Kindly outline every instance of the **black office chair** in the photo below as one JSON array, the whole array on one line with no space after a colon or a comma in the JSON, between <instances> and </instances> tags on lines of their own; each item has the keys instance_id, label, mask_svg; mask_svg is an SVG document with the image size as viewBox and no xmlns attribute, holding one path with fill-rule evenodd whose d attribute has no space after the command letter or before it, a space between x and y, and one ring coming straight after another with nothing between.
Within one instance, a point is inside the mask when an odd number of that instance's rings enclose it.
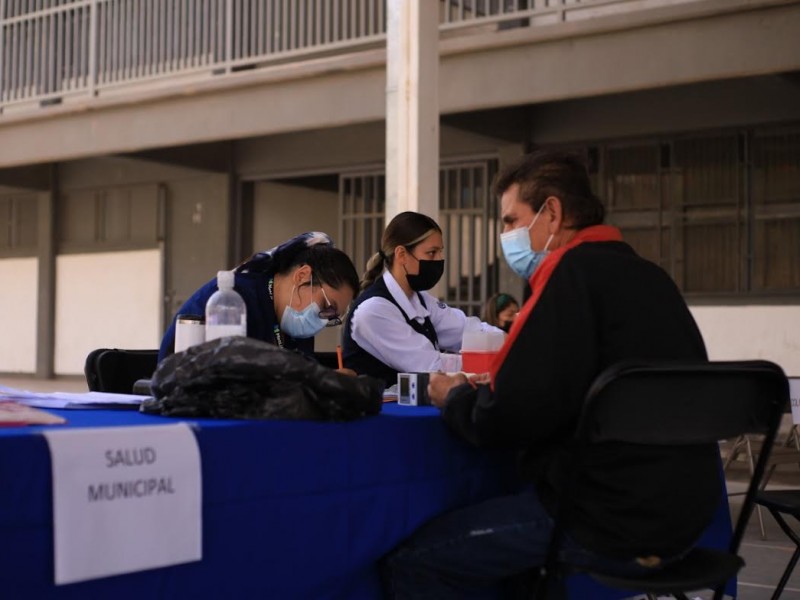
<instances>
[{"instance_id":1,"label":"black office chair","mask_svg":"<svg viewBox=\"0 0 800 600\"><path fill-rule=\"evenodd\" d=\"M788 381L779 366L766 361L746 361L697 364L631 363L611 367L598 376L588 392L575 436L572 469L591 451L593 443L616 442L638 445L682 445L711 443L749 433L764 434L763 446L727 551L697 548L689 552L685 558L651 574L640 577L620 577L588 572L592 577L611 587L646 594L651 598L662 594L686 599L684 592L713 588L715 600L722 598L725 584L745 565L738 551L768 459L788 396ZM542 570L536 598L547 598L548 590L559 589L560 578L570 566L558 564L558 550L565 530L569 529L571 495L568 488L563 490L547 560Z\"/></svg>"},{"instance_id":2,"label":"black office chair","mask_svg":"<svg viewBox=\"0 0 800 600\"><path fill-rule=\"evenodd\" d=\"M158 350L131 350L100 348L89 353L85 361L84 372L87 382L90 391L131 394L137 381L150 378L157 367Z\"/></svg>"},{"instance_id":3,"label":"black office chair","mask_svg":"<svg viewBox=\"0 0 800 600\"><path fill-rule=\"evenodd\" d=\"M800 490L772 490L768 491L760 491L754 502L767 508L781 528L794 543L796 548L770 600L777 600L781 595L800 557L800 536L789 525L783 517L784 513L791 516L800 521Z\"/></svg>"}]
</instances>

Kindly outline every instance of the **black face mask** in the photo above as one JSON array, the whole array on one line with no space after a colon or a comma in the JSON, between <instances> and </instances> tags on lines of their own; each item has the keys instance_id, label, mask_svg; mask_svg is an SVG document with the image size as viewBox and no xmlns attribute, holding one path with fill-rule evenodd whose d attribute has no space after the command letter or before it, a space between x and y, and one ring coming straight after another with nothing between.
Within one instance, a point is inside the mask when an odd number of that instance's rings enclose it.
<instances>
[{"instance_id":1,"label":"black face mask","mask_svg":"<svg viewBox=\"0 0 800 600\"><path fill-rule=\"evenodd\" d=\"M509 333L510 329L512 325L513 321L505 321L500 327L504 332Z\"/></svg>"},{"instance_id":2,"label":"black face mask","mask_svg":"<svg viewBox=\"0 0 800 600\"><path fill-rule=\"evenodd\" d=\"M445 260L418 260L419 266L419 274L413 274L406 273L407 280L412 290L418 292L428 290L435 286L443 275L444 265Z\"/></svg>"}]
</instances>

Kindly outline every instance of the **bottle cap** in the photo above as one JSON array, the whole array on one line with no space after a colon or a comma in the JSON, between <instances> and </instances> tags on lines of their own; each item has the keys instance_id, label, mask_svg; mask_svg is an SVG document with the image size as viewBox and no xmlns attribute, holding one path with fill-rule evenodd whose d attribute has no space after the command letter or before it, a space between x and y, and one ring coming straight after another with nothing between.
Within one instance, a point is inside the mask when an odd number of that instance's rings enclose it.
<instances>
[{"instance_id":1,"label":"bottle cap","mask_svg":"<svg viewBox=\"0 0 800 600\"><path fill-rule=\"evenodd\" d=\"M177 322L185 324L194 323L204 324L205 320L204 316L195 314L186 314L182 313L177 316Z\"/></svg>"},{"instance_id":2,"label":"bottle cap","mask_svg":"<svg viewBox=\"0 0 800 600\"><path fill-rule=\"evenodd\" d=\"M235 272L231 271L222 270L217 272L217 285L220 290L232 290L234 287L234 273Z\"/></svg>"}]
</instances>

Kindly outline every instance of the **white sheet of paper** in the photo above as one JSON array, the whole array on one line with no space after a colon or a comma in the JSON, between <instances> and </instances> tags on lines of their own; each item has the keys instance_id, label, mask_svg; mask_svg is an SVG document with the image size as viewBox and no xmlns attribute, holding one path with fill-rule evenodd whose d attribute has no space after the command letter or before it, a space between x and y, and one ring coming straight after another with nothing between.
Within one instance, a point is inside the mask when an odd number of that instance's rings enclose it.
<instances>
[{"instance_id":1,"label":"white sheet of paper","mask_svg":"<svg viewBox=\"0 0 800 600\"><path fill-rule=\"evenodd\" d=\"M95 408L99 406L137 406L150 396L96 392L75 393L61 392L40 393L22 390L0 385L0 399L14 400L27 405L43 408Z\"/></svg>"},{"instance_id":2,"label":"white sheet of paper","mask_svg":"<svg viewBox=\"0 0 800 600\"><path fill-rule=\"evenodd\" d=\"M194 434L185 423L175 425L78 429L45 432L52 460L55 582L58 585L194 561L201 559L202 513L200 455Z\"/></svg>"},{"instance_id":3,"label":"white sheet of paper","mask_svg":"<svg viewBox=\"0 0 800 600\"><path fill-rule=\"evenodd\" d=\"M793 424L800 425L800 377L788 377L789 384L790 402L791 407Z\"/></svg>"}]
</instances>

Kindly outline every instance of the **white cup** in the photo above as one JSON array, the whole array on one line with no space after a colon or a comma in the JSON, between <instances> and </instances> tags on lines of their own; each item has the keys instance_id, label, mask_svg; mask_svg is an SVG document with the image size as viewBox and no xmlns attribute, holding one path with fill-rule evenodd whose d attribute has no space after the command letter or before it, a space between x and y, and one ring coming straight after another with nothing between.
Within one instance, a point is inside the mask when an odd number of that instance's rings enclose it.
<instances>
[{"instance_id":1,"label":"white cup","mask_svg":"<svg viewBox=\"0 0 800 600\"><path fill-rule=\"evenodd\" d=\"M176 318L175 347L175 353L182 352L195 345L202 344L205 340L205 325L204 318L198 315L182 314Z\"/></svg>"}]
</instances>

